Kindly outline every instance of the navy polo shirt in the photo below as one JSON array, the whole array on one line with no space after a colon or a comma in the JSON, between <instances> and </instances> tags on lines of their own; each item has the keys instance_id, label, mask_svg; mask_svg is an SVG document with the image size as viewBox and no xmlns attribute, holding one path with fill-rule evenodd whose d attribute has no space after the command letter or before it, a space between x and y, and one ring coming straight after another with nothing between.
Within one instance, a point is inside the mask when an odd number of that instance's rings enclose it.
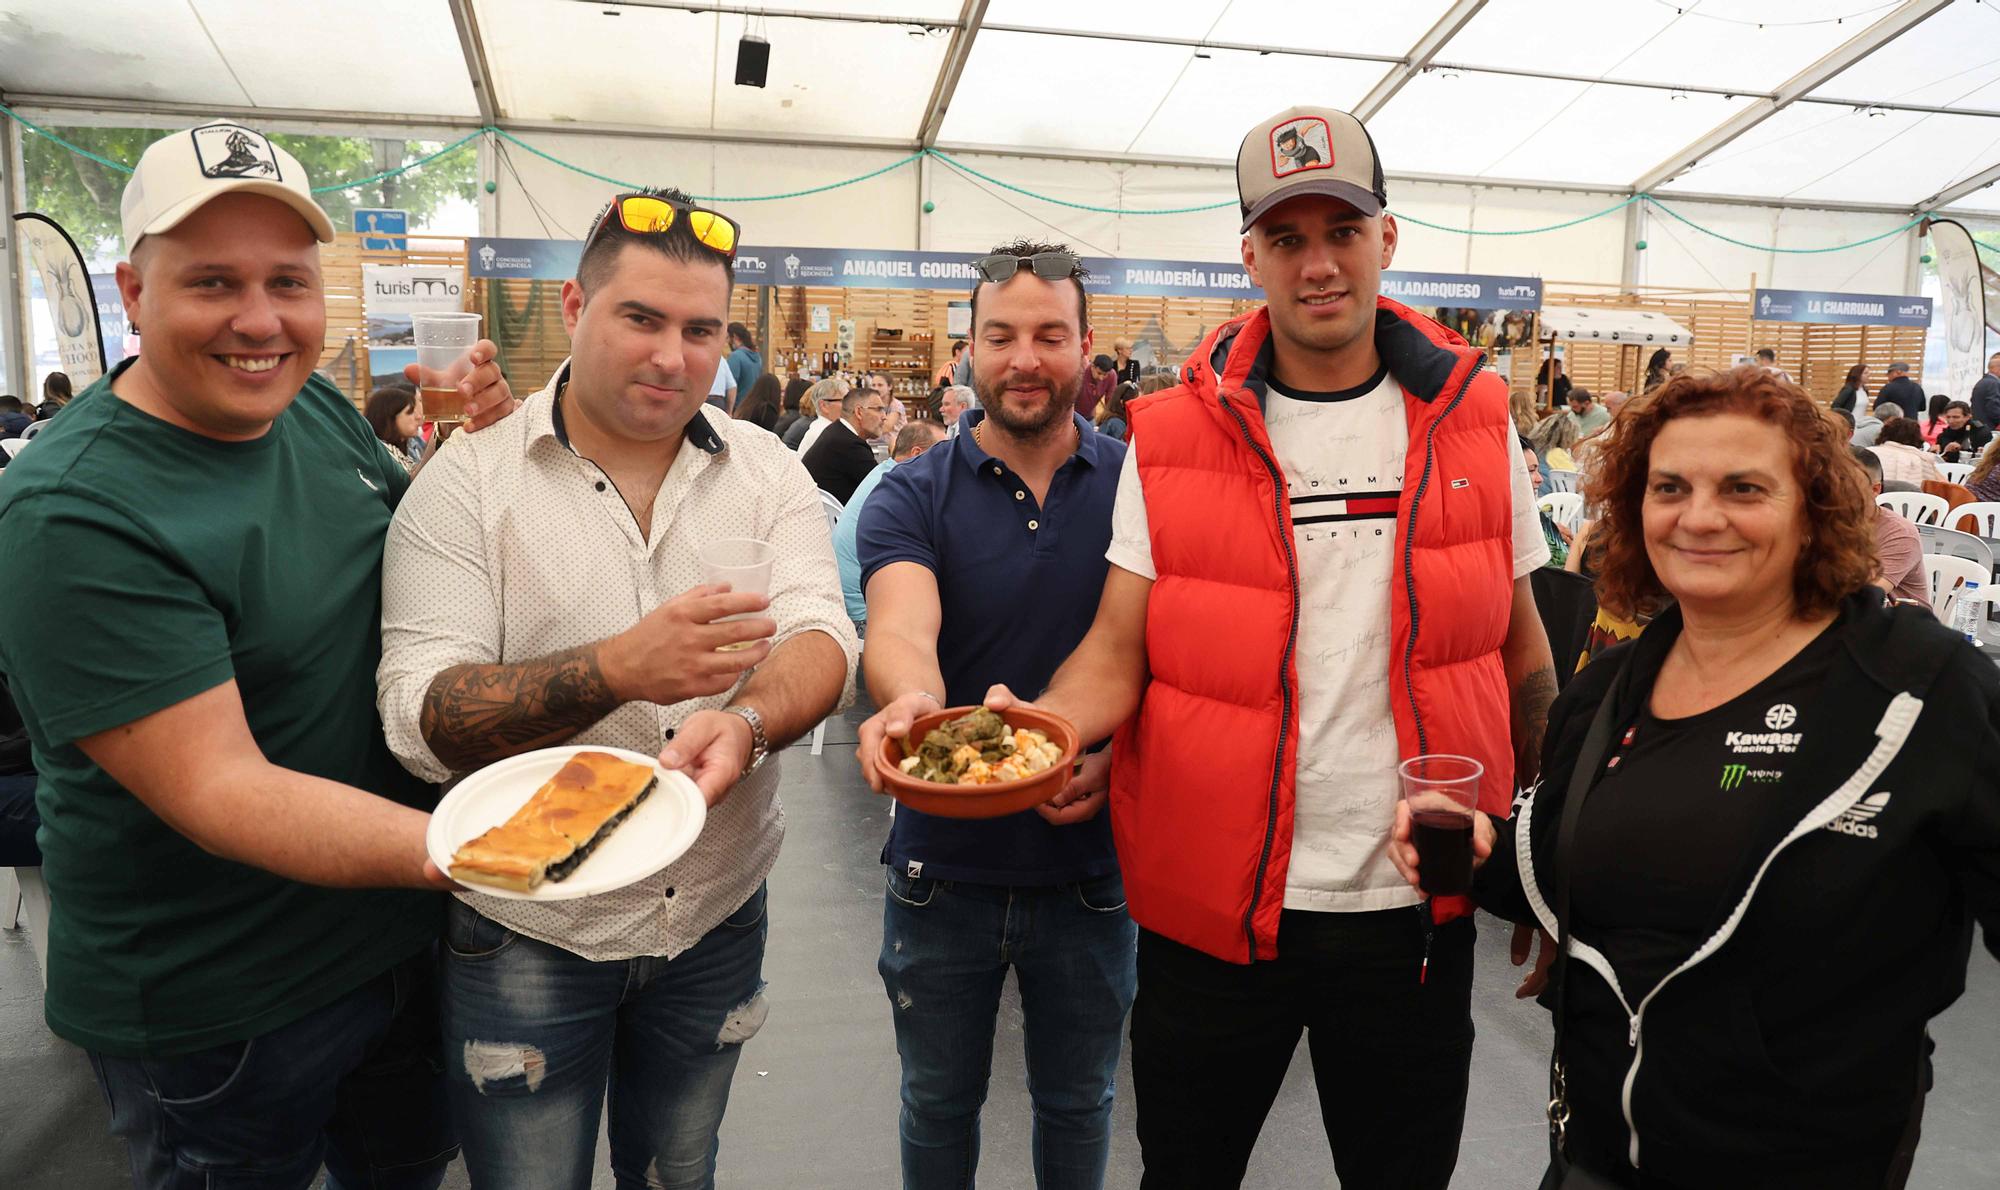
<instances>
[{"instance_id":1,"label":"navy polo shirt","mask_svg":"<svg viewBox=\"0 0 2000 1190\"><path fill-rule=\"evenodd\" d=\"M979 704L992 684L1003 683L1024 699L1038 695L1089 630L1103 590L1113 509L1125 445L1075 416L1081 446L1054 474L1044 505L1010 468L981 449L973 432L985 411L963 413L958 434L888 472L861 511L856 542L863 590L876 571L899 561L923 565L937 577L942 615L937 649L948 706ZM882 861L914 876L992 884L1043 885L1076 881L1116 871L1109 813L1067 826L1052 826L1032 810L988 821L946 819L898 806Z\"/></svg>"}]
</instances>

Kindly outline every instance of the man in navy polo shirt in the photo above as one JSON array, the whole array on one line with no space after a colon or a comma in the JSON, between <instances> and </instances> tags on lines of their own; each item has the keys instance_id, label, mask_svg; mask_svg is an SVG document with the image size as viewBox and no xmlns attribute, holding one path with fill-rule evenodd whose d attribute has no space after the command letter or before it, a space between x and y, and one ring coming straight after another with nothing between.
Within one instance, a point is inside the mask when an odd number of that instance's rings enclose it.
<instances>
[{"instance_id":1,"label":"man in navy polo shirt","mask_svg":"<svg viewBox=\"0 0 2000 1190\"><path fill-rule=\"evenodd\" d=\"M915 717L939 707L977 704L995 681L1038 692L1090 627L1106 573L1112 509L1125 447L1073 413L1092 343L1078 258L1063 246L1016 242L979 261L973 297L973 381L984 408L965 413L961 434L887 474L861 514L857 544L870 628L863 661L868 690L882 709L862 726L859 754L872 785L878 781L867 759L885 736L905 735ZM1037 1185L1043 1190L1101 1187L1108 1157L1113 1089L1122 1025L1134 995L1136 931L1128 916L1104 804L1110 755L1099 750L1051 803L1001 819L956 821L899 807L882 857L889 870L880 969L891 1004L902 1062L900 1131L904 1190L967 1185L978 1160L979 1113L985 1098L1000 993L1009 967L1015 971L1024 1013Z\"/></svg>"}]
</instances>

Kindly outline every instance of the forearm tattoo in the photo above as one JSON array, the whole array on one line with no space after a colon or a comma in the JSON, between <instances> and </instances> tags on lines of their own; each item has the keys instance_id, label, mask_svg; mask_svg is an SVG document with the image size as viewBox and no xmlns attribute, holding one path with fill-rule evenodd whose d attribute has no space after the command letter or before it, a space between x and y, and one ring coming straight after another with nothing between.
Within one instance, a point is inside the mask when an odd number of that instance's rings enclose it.
<instances>
[{"instance_id":1,"label":"forearm tattoo","mask_svg":"<svg viewBox=\"0 0 2000 1190\"><path fill-rule=\"evenodd\" d=\"M517 665L460 665L441 672L427 691L420 717L420 731L439 761L460 773L538 747L560 743L609 714L618 705L601 672L595 646L586 646Z\"/></svg>"},{"instance_id":2,"label":"forearm tattoo","mask_svg":"<svg viewBox=\"0 0 2000 1190\"><path fill-rule=\"evenodd\" d=\"M1550 706L1557 696L1557 684L1553 666L1545 666L1524 676L1513 691L1512 703L1517 753L1516 785L1526 786L1539 771Z\"/></svg>"}]
</instances>

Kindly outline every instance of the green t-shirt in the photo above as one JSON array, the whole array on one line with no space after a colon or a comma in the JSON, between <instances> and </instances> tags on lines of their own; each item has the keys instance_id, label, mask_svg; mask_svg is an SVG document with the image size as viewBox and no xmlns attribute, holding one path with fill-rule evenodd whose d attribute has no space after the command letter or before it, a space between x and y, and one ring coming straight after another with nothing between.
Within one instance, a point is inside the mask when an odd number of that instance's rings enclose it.
<instances>
[{"instance_id":1,"label":"green t-shirt","mask_svg":"<svg viewBox=\"0 0 2000 1190\"><path fill-rule=\"evenodd\" d=\"M0 484L0 592L33 626L0 633L0 662L30 735L39 782L40 841L51 902L46 1018L55 1033L88 1049L121 1056L165 1056L257 1036L332 1001L430 943L442 923L443 896L419 891L319 889L204 853L93 764L73 741L150 715L234 678L252 734L270 762L429 809L436 793L402 768L386 747L375 706L383 545L390 516L409 479L339 391L316 375L260 440L224 443L175 427L124 402L103 379L85 391L6 470Z\"/></svg>"}]
</instances>

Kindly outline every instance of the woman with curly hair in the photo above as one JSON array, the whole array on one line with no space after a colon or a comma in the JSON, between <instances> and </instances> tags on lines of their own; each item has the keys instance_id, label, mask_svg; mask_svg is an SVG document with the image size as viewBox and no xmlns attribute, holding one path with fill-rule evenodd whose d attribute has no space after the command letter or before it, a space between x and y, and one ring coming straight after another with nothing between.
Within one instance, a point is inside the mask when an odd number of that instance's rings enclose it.
<instances>
[{"instance_id":1,"label":"woman with curly hair","mask_svg":"<svg viewBox=\"0 0 2000 1190\"><path fill-rule=\"evenodd\" d=\"M1971 919L2000 928L2000 670L1923 608L1886 607L1874 577L1875 505L1838 429L1804 390L1754 366L1712 375L1677 377L1626 408L1584 491L1601 512L1600 602L1627 616L1663 594L1675 601L1637 640L1607 650L1565 688L1551 711L1539 786L1500 828L1475 815L1476 897L1482 907L1562 940L1549 998L1556 1017L1550 1115L1557 1183L1669 1188L1813 1187L1817 1190L1870 1190L1903 1185L1914 1150L1926 1077L1926 1023L1963 993ZM1401 810L1392 855L1413 884L1420 866Z\"/></svg>"}]
</instances>

